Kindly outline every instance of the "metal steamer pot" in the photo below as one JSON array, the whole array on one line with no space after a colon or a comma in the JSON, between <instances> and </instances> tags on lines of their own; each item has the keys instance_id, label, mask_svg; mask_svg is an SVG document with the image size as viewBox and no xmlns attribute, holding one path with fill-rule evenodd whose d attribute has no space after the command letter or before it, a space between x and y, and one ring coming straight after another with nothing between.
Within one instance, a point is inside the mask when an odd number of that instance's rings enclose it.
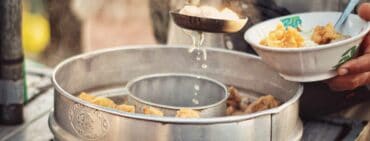
<instances>
[{"instance_id":1,"label":"metal steamer pot","mask_svg":"<svg viewBox=\"0 0 370 141\"><path fill-rule=\"evenodd\" d=\"M162 46L137 46L111 49L80 55L66 60L56 67L52 80L55 88L55 101L54 109L49 118L49 126L57 140L66 141L80 140L139 141L223 141L227 140L240 141L277 141L300 140L304 128L298 115L298 100L303 91L303 87L298 83L286 81L270 68L263 63L257 56L221 49L208 49L208 60L201 63L195 59L197 53L189 54L186 47ZM189 119L170 117L161 117L147 116L142 114L126 113L94 105L79 99L75 95L84 90L95 95L107 93L116 93L123 89L125 83L137 77L155 73L191 73L209 77L228 85L235 86L244 95L255 98L267 94L271 94L284 103L279 107L247 115ZM205 69L199 66L205 62L209 67Z\"/></svg>"}]
</instances>

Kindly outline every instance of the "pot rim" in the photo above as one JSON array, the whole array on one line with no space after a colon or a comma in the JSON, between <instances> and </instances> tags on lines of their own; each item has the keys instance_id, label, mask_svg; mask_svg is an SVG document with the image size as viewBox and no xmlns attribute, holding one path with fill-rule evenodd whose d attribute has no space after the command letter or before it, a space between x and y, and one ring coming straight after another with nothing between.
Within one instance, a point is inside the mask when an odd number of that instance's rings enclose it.
<instances>
[{"instance_id":1,"label":"pot rim","mask_svg":"<svg viewBox=\"0 0 370 141\"><path fill-rule=\"evenodd\" d=\"M193 118L185 119L187 118L166 117L162 117L150 116L142 114L134 113L129 113L107 108L92 104L82 100L63 89L58 83L56 79L57 74L60 69L67 64L81 58L84 59L90 58L100 54L117 51L137 49L154 49L159 48L163 49L170 48L178 48L186 50L188 46L177 46L172 47L167 45L133 45L129 46L118 46L113 48L105 49L87 53L81 54L67 59L62 62L56 66L53 72L52 78L52 82L55 89L57 91L63 96L76 103L78 103L90 108L99 110L106 113L127 118L150 121L166 123L191 124L207 124L224 123L244 121L250 119L261 116L279 113L287 107L298 101L303 93L303 87L299 82L297 93L291 98L278 107L250 114L234 116L215 117L205 118ZM261 61L261 58L257 56L245 53L234 51L222 49L212 48L207 48L207 50L218 52L224 52L241 56L246 56ZM295 81L291 83L296 83Z\"/></svg>"}]
</instances>

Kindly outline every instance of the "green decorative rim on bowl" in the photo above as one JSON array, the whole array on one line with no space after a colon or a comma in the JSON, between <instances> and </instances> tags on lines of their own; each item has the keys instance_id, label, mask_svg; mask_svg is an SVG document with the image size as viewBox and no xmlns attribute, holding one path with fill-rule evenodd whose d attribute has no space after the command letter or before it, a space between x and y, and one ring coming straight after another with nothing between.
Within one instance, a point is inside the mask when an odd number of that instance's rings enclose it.
<instances>
[{"instance_id":1,"label":"green decorative rim on bowl","mask_svg":"<svg viewBox=\"0 0 370 141\"><path fill-rule=\"evenodd\" d=\"M336 69L343 64L347 62L353 58L356 57L356 56L358 52L359 46L353 46L353 47L349 49L343 53L340 60L339 60L338 64L333 67L334 68Z\"/></svg>"},{"instance_id":2,"label":"green decorative rim on bowl","mask_svg":"<svg viewBox=\"0 0 370 141\"><path fill-rule=\"evenodd\" d=\"M280 20L286 28L290 26L291 27L296 28L301 27L302 23L302 20L300 16L294 16L290 17L284 18Z\"/></svg>"}]
</instances>

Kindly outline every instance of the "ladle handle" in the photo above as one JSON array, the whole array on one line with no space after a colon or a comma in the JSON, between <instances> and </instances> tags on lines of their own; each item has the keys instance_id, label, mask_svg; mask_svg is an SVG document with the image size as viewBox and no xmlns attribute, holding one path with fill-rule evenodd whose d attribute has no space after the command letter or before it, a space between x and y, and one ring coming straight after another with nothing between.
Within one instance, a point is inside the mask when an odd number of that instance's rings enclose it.
<instances>
[{"instance_id":1,"label":"ladle handle","mask_svg":"<svg viewBox=\"0 0 370 141\"><path fill-rule=\"evenodd\" d=\"M347 19L348 17L359 2L361 0L350 0L350 1L347 5L344 11L341 15L337 22L336 21L335 28L338 32L340 28Z\"/></svg>"}]
</instances>

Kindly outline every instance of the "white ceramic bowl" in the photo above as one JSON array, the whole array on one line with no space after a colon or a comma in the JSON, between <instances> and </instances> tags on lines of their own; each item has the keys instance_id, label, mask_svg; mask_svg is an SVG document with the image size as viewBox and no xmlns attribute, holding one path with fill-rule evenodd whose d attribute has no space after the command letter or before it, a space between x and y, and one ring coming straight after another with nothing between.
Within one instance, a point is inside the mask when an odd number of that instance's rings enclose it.
<instances>
[{"instance_id":1,"label":"white ceramic bowl","mask_svg":"<svg viewBox=\"0 0 370 141\"><path fill-rule=\"evenodd\" d=\"M358 48L364 37L369 31L370 27L370 23L363 20L358 15L350 15L340 32L346 35L350 35L351 38L329 44L310 47L296 48L282 48L263 46L258 43L264 38L267 37L269 32L275 29L276 25L282 20L298 16L301 20L301 25L304 30L311 29L318 25L325 25L330 22L334 24L341 14L338 12L312 12L308 13L296 14L277 18L263 22L252 27L245 33L245 39L261 57L264 62L278 71L283 78L287 80L299 82L309 82L325 80L336 76L336 73L335 69L341 64L352 58L357 54Z\"/></svg>"}]
</instances>

